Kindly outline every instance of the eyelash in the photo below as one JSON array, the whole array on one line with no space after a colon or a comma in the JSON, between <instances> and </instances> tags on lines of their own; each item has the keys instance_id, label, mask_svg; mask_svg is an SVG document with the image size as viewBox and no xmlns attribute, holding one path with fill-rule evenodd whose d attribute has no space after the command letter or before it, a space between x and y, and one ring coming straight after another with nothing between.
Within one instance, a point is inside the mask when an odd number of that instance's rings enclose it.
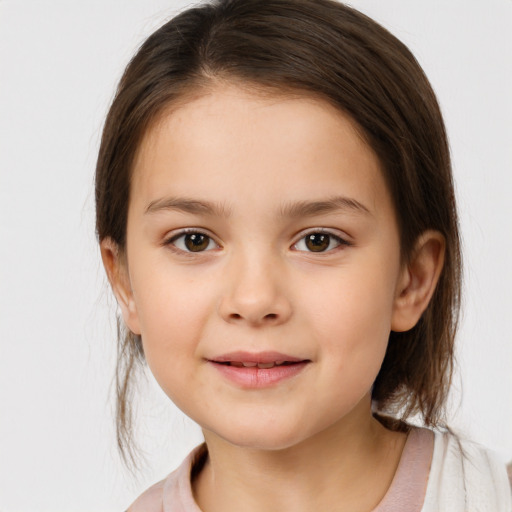
<instances>
[{"instance_id":1,"label":"eyelash","mask_svg":"<svg viewBox=\"0 0 512 512\"><path fill-rule=\"evenodd\" d=\"M218 246L211 236L204 232L200 230L191 228L183 230L175 234L165 241L164 245L169 247L172 251L181 254L179 255L194 256L201 252L210 252L205 250L201 251L191 251L177 247L176 248L175 242L181 238L183 238L188 235L200 235L205 237L209 240L208 247L212 241L218 248Z\"/></svg>"},{"instance_id":2,"label":"eyelash","mask_svg":"<svg viewBox=\"0 0 512 512\"><path fill-rule=\"evenodd\" d=\"M311 235L327 235L330 239L329 247L331 244L332 240L336 240L337 245L336 247L322 251L299 251L302 252L307 252L313 254L326 254L331 253L340 247L345 246L345 247L353 245L352 244L340 236L333 233L324 229L318 228L305 233L304 233L298 241L294 243L292 247L296 247L300 242L305 241L306 238Z\"/></svg>"},{"instance_id":3,"label":"eyelash","mask_svg":"<svg viewBox=\"0 0 512 512\"><path fill-rule=\"evenodd\" d=\"M169 247L173 251L183 255L192 256L204 252L209 252L208 248L212 241L218 248L219 246L209 234L194 228L180 231L179 233L175 234L165 241L164 245ZM315 235L322 234L330 237L330 246L333 239L337 243L336 247L322 251L315 251L299 250L299 252L305 252L323 254L330 253L342 246L351 246L352 243L329 231L324 229L319 228L303 234L299 240L292 245L292 248L294 248L309 235ZM175 244L177 240L188 235L200 235L206 237L209 241L207 248L201 251L191 251L177 247Z\"/></svg>"}]
</instances>

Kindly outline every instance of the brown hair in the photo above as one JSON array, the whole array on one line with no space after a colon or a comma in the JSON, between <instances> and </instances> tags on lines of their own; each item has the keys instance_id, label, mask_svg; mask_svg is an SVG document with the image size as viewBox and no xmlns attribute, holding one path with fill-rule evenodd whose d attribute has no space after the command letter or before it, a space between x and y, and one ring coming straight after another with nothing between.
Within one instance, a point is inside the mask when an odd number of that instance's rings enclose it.
<instances>
[{"instance_id":1,"label":"brown hair","mask_svg":"<svg viewBox=\"0 0 512 512\"><path fill-rule=\"evenodd\" d=\"M96 170L97 233L100 241L109 236L123 251L125 243L132 163L144 133L165 108L221 81L236 82L240 86L278 94L293 93L313 95L331 103L354 119L367 142L378 156L395 205L401 239L402 257L407 260L419 235L427 229L439 230L447 240L444 267L433 298L416 326L408 332L391 332L386 356L373 387L372 396L377 411L398 415L403 419L420 412L426 425L437 425L442 418L453 367L453 349L459 311L461 276L460 246L449 151L444 124L435 95L420 66L407 48L385 29L361 13L333 0L215 0L184 11L165 24L147 39L126 68L106 120ZM125 462L132 446L130 398L133 370L145 360L140 339L129 332L119 338L117 377L117 410L118 444Z\"/></svg>"}]
</instances>

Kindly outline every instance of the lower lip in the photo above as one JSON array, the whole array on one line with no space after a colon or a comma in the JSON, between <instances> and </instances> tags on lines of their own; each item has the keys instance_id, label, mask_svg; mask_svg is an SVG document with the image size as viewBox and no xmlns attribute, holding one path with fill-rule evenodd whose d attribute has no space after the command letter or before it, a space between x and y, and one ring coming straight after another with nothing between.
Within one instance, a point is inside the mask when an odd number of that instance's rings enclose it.
<instances>
[{"instance_id":1,"label":"lower lip","mask_svg":"<svg viewBox=\"0 0 512 512\"><path fill-rule=\"evenodd\" d=\"M269 387L299 374L305 368L309 361L305 361L287 365L279 365L271 368L245 367L239 367L217 363L209 361L225 378L244 388L255 389Z\"/></svg>"}]
</instances>

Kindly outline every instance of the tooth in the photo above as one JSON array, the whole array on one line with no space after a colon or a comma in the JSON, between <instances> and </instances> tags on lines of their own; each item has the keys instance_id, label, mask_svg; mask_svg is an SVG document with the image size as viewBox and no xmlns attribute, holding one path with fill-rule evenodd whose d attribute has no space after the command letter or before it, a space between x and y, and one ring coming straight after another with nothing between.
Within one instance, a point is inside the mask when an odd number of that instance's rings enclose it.
<instances>
[{"instance_id":1,"label":"tooth","mask_svg":"<svg viewBox=\"0 0 512 512\"><path fill-rule=\"evenodd\" d=\"M231 366L241 367L244 366L241 362L237 362L233 361L229 364L231 364Z\"/></svg>"},{"instance_id":2,"label":"tooth","mask_svg":"<svg viewBox=\"0 0 512 512\"><path fill-rule=\"evenodd\" d=\"M266 369L274 367L274 362L270 362L272 363L258 363L258 368L262 369Z\"/></svg>"},{"instance_id":3,"label":"tooth","mask_svg":"<svg viewBox=\"0 0 512 512\"><path fill-rule=\"evenodd\" d=\"M257 366L258 363L252 362L244 362L240 364L244 366L245 367L253 367Z\"/></svg>"},{"instance_id":4,"label":"tooth","mask_svg":"<svg viewBox=\"0 0 512 512\"><path fill-rule=\"evenodd\" d=\"M275 364L278 365L282 365L285 361L276 361Z\"/></svg>"}]
</instances>

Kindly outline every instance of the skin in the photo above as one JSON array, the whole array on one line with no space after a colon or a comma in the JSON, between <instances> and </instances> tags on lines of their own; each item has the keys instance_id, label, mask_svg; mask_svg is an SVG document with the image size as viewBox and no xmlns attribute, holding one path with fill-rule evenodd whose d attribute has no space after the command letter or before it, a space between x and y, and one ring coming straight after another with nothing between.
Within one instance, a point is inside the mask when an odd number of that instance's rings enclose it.
<instances>
[{"instance_id":1,"label":"skin","mask_svg":"<svg viewBox=\"0 0 512 512\"><path fill-rule=\"evenodd\" d=\"M441 234L427 231L418 241L414 256L406 265L402 264L396 214L376 156L364 141L351 120L326 102L309 97L278 98L260 95L223 84L167 113L144 136L135 161L124 254L108 239L101 242L103 260L128 328L141 335L148 365L165 393L190 417L202 426L209 453L207 463L192 487L196 501L204 512L333 510L370 511L380 502L392 481L406 438L404 434L387 431L371 414L370 390L383 360L390 331L411 329L428 304L442 267L444 243ZM300 374L265 389L245 389L227 380L208 360L234 350L277 351L310 361ZM295 208L295 215L282 215L292 205L324 201L344 197L343 206L314 213ZM194 229L208 236L204 251L189 253L181 230ZM215 204L218 211L185 211L177 207L176 197ZM329 234L327 250L313 253L303 237L321 231ZM160 483L130 508L137 511L162 498Z\"/></svg>"}]
</instances>

